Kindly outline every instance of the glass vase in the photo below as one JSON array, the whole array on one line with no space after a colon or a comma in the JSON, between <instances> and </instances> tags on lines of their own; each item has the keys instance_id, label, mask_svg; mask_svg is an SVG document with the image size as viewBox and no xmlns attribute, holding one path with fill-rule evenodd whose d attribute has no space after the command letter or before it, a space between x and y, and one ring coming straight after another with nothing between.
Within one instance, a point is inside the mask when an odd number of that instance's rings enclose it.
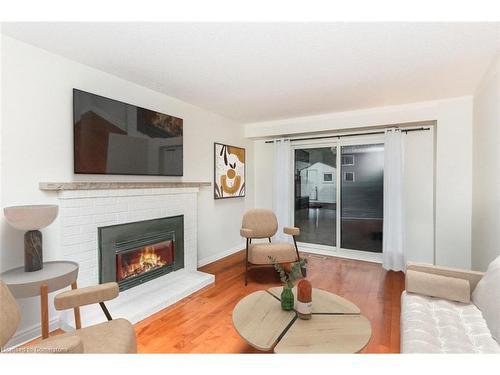
<instances>
[{"instance_id":1,"label":"glass vase","mask_svg":"<svg viewBox=\"0 0 500 375\"><path fill-rule=\"evenodd\" d=\"M283 289L281 295L281 306L283 310L288 311L292 310L294 307L294 297L293 293L292 288L287 286L283 286Z\"/></svg>"}]
</instances>

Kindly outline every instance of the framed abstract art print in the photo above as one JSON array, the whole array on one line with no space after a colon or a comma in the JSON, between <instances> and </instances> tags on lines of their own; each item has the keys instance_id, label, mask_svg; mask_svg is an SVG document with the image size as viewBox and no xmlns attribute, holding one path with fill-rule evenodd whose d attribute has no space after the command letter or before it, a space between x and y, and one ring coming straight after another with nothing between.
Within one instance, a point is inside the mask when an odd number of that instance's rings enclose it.
<instances>
[{"instance_id":1,"label":"framed abstract art print","mask_svg":"<svg viewBox=\"0 0 500 375\"><path fill-rule=\"evenodd\" d=\"M214 199L236 198L245 196L245 169L246 171L245 149L239 147L218 143L214 143Z\"/></svg>"}]
</instances>

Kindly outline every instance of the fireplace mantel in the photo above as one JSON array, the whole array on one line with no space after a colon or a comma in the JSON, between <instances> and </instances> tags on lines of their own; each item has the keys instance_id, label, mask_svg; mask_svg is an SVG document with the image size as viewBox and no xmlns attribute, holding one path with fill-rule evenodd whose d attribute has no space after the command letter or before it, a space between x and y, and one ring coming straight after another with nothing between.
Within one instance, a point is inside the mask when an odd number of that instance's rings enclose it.
<instances>
[{"instance_id":1,"label":"fireplace mantel","mask_svg":"<svg viewBox=\"0 0 500 375\"><path fill-rule=\"evenodd\" d=\"M211 182L84 182L77 181L73 182L39 182L39 189L43 191L63 191L86 190L102 190L125 189L145 189L176 188L197 188L211 186Z\"/></svg>"}]
</instances>

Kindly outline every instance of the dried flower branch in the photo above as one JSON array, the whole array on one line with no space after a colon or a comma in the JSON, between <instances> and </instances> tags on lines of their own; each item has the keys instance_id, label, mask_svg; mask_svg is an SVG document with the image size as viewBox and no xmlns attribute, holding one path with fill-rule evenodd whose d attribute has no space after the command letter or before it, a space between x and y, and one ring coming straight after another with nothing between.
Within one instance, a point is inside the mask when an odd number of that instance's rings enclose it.
<instances>
[{"instance_id":1,"label":"dried flower branch","mask_svg":"<svg viewBox=\"0 0 500 375\"><path fill-rule=\"evenodd\" d=\"M287 287L291 288L294 286L294 282L298 279L302 277L302 273L301 268L305 268L307 263L306 259L301 259L297 262L293 263L293 264L288 274L281 264L277 262L275 258L271 256L267 256L272 262L275 269L279 274L281 282L287 285Z\"/></svg>"}]
</instances>

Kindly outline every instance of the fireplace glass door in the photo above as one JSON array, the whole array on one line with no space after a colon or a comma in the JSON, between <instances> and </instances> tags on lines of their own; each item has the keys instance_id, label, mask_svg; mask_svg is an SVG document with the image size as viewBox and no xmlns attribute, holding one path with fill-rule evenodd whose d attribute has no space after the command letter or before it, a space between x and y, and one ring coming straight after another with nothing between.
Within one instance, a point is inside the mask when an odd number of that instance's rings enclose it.
<instances>
[{"instance_id":1,"label":"fireplace glass door","mask_svg":"<svg viewBox=\"0 0 500 375\"><path fill-rule=\"evenodd\" d=\"M169 240L117 253L116 256L116 279L118 282L129 278L136 277L148 272L167 266L172 265L174 261L173 240Z\"/></svg>"}]
</instances>

